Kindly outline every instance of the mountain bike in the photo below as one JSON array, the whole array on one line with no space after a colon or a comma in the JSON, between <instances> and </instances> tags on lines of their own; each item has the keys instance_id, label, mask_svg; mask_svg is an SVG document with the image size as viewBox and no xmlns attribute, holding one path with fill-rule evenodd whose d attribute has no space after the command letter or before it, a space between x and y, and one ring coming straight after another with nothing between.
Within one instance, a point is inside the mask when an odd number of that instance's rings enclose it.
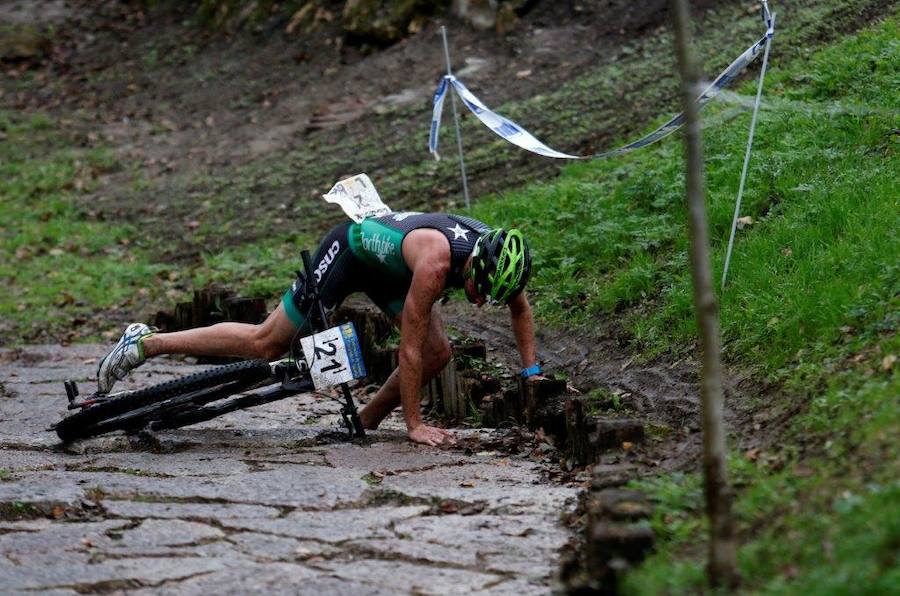
<instances>
[{"instance_id":1,"label":"mountain bike","mask_svg":"<svg viewBox=\"0 0 900 596\"><path fill-rule=\"evenodd\" d=\"M301 252L305 273L296 272L306 292L305 303L310 305L306 318L311 324L314 334L301 338L299 329L292 340L288 357L276 361L248 360L220 366L140 389L105 395L96 393L80 400L77 384L69 379L64 384L70 410L78 410L50 427L64 443L120 430L131 432L177 428L206 421L236 410L244 409L283 399L295 395L337 386L341 389L341 416L350 438L364 438L365 432L347 382L367 376L358 339L352 321L329 329L326 314L312 268L309 251Z\"/></svg>"}]
</instances>

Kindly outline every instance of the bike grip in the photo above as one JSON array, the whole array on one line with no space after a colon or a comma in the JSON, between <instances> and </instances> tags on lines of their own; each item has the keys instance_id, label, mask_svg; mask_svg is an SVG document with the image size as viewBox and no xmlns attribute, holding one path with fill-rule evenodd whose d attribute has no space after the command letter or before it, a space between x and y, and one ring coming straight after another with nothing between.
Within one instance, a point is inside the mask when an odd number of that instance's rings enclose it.
<instances>
[{"instance_id":1,"label":"bike grip","mask_svg":"<svg viewBox=\"0 0 900 596\"><path fill-rule=\"evenodd\" d=\"M310 255L309 250L305 249L301 251L301 257L304 267L305 272L308 279L312 277L312 264Z\"/></svg>"}]
</instances>

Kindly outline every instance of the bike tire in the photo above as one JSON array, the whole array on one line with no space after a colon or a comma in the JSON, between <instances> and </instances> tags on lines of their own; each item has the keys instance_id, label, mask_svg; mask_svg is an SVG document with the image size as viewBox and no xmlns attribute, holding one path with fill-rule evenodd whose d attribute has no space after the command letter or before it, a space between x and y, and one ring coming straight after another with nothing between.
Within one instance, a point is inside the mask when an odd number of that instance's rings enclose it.
<instances>
[{"instance_id":1,"label":"bike tire","mask_svg":"<svg viewBox=\"0 0 900 596\"><path fill-rule=\"evenodd\" d=\"M233 395L258 384L251 379L242 379L185 393L162 401L149 404L103 420L92 425L88 431L92 436L96 436L119 430L130 432L138 431L149 426L155 430L154 422L172 415L174 412L193 411L203 408L202 404L225 399Z\"/></svg>"},{"instance_id":2,"label":"bike tire","mask_svg":"<svg viewBox=\"0 0 900 596\"><path fill-rule=\"evenodd\" d=\"M55 429L60 439L65 442L102 434L116 429L95 428L97 424L130 411L155 403L207 388L237 381L242 389L262 381L271 376L271 368L266 360L249 360L212 368L145 388L122 394L106 401L90 406L60 421Z\"/></svg>"}]
</instances>

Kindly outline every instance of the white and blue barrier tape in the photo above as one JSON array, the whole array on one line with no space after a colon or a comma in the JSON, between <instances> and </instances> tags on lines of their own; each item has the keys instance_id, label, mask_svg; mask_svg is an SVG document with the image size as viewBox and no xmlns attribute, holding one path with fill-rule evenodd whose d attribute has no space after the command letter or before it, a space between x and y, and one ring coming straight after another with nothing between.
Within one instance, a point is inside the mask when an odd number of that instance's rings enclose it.
<instances>
[{"instance_id":1,"label":"white and blue barrier tape","mask_svg":"<svg viewBox=\"0 0 900 596\"><path fill-rule=\"evenodd\" d=\"M584 156L573 155L556 150L548 146L518 124L491 110L484 104L455 77L451 75L444 75L434 95L432 119L429 138L429 151L438 159L438 136L444 99L451 85L469 109L479 120L503 139L528 151L548 157L562 159L597 159L610 157L626 153L652 144L673 133L682 126L684 119L683 113L679 113L657 129L640 139L612 151ZM767 33L744 52L721 73L696 100L699 109L715 98L728 84L761 55L768 42L774 35L774 15L770 15L767 7L764 2L764 17L767 27Z\"/></svg>"}]
</instances>

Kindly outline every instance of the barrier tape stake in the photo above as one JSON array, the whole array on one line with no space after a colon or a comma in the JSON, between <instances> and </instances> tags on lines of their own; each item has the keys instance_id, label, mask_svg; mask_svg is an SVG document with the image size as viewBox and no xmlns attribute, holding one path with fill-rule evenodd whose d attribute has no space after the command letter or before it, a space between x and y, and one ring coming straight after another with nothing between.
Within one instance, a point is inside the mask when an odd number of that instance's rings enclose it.
<instances>
[{"instance_id":1,"label":"barrier tape stake","mask_svg":"<svg viewBox=\"0 0 900 596\"><path fill-rule=\"evenodd\" d=\"M725 288L740 210L751 153L760 102L772 38L774 31L775 14L769 16L767 3L763 1L764 9L769 29L767 34L766 41L756 97L752 114L747 147L745 154L731 230L726 255L723 271L721 285L722 291Z\"/></svg>"},{"instance_id":2,"label":"barrier tape stake","mask_svg":"<svg viewBox=\"0 0 900 596\"><path fill-rule=\"evenodd\" d=\"M460 128L455 95L452 89L448 91L451 97L451 102L457 141L460 165L464 196L466 208L470 209L470 203L464 159ZM448 77L452 77L452 71L446 31L446 26L441 26L441 30Z\"/></svg>"}]
</instances>

